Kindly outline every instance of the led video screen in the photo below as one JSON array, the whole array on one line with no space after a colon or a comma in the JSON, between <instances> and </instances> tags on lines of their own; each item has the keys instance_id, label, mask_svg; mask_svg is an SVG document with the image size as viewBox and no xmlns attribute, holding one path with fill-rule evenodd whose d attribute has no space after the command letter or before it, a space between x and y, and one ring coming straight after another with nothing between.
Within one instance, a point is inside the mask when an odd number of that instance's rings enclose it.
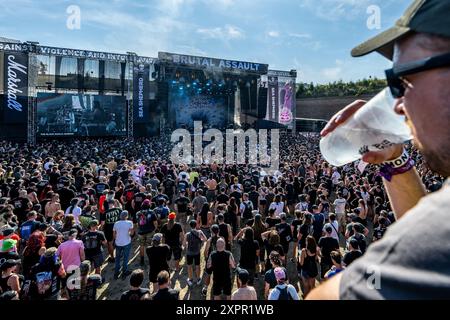
<instances>
[{"instance_id":1,"label":"led video screen","mask_svg":"<svg viewBox=\"0 0 450 320\"><path fill-rule=\"evenodd\" d=\"M88 137L105 136L122 136L126 135L126 97L118 96L101 96L97 95L69 94L38 93L37 100L37 110L38 132L38 136L83 136Z\"/></svg>"}]
</instances>

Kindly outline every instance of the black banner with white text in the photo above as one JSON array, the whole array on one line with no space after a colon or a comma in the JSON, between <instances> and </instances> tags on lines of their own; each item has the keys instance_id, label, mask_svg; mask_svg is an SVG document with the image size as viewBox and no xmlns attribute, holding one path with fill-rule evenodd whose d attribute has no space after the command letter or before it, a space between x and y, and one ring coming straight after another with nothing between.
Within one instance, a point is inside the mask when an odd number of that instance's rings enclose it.
<instances>
[{"instance_id":1,"label":"black banner with white text","mask_svg":"<svg viewBox=\"0 0 450 320\"><path fill-rule=\"evenodd\" d=\"M147 123L149 120L149 101L150 97L149 78L150 66L147 64L140 64L134 65L133 74L133 105L134 123Z\"/></svg>"},{"instance_id":2,"label":"black banner with white text","mask_svg":"<svg viewBox=\"0 0 450 320\"><path fill-rule=\"evenodd\" d=\"M4 91L3 114L3 122L11 124L27 124L28 99L28 54L20 53L16 52L12 53L6 52L4 56Z\"/></svg>"}]
</instances>

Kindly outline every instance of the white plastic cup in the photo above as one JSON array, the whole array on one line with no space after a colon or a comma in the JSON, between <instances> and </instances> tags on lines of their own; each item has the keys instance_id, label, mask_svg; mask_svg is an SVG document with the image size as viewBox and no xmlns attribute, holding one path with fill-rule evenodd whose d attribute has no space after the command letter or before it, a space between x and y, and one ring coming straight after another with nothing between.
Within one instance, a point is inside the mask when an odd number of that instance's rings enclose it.
<instances>
[{"instance_id":1,"label":"white plastic cup","mask_svg":"<svg viewBox=\"0 0 450 320\"><path fill-rule=\"evenodd\" d=\"M325 160L334 166L341 166L355 161L361 159L363 154L369 151L379 151L395 144L403 143L412 139L411 131L405 121L405 117L397 114L394 110L394 105L395 101L388 87L378 94L357 111L344 123L340 125L333 131L320 140L320 150Z\"/></svg>"}]
</instances>

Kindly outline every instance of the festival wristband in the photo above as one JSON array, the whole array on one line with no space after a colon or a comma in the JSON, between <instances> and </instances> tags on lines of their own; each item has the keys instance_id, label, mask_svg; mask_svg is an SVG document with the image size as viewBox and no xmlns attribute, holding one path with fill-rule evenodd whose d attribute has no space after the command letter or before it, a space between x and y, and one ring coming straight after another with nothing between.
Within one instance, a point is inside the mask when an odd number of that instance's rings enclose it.
<instances>
[{"instance_id":1,"label":"festival wristband","mask_svg":"<svg viewBox=\"0 0 450 320\"><path fill-rule=\"evenodd\" d=\"M401 167L394 168L392 165L388 164L384 164L380 167L379 174L380 175L388 181L390 182L391 181L393 176L395 175L402 174L410 170L414 167L415 163L410 157Z\"/></svg>"},{"instance_id":2,"label":"festival wristband","mask_svg":"<svg viewBox=\"0 0 450 320\"><path fill-rule=\"evenodd\" d=\"M398 157L392 160L385 161L382 165L389 165L394 168L399 168L407 164L410 159L410 157L406 149L403 149L403 153Z\"/></svg>"}]
</instances>

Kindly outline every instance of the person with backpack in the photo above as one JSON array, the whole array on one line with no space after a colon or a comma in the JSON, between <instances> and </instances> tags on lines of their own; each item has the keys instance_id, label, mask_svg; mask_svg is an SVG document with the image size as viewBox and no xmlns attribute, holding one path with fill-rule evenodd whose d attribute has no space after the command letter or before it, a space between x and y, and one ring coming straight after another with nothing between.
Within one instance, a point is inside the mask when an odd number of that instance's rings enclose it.
<instances>
[{"instance_id":1,"label":"person with backpack","mask_svg":"<svg viewBox=\"0 0 450 320\"><path fill-rule=\"evenodd\" d=\"M139 245L140 261L140 265L143 266L145 265L145 248L151 245L153 235L158 226L158 220L157 215L150 208L151 203L149 199L145 199L142 204L141 210L136 214L138 226Z\"/></svg>"},{"instance_id":2,"label":"person with backpack","mask_svg":"<svg viewBox=\"0 0 450 320\"><path fill-rule=\"evenodd\" d=\"M189 224L192 230L186 234L184 241L184 246L186 249L186 263L188 267L188 277L187 282L190 287L194 286L193 285L193 267L195 264L195 272L197 279L197 284L200 285L202 281L200 277L200 253L203 242L207 241L207 238L201 230L197 230L197 223L195 220L191 220Z\"/></svg>"},{"instance_id":3,"label":"person with backpack","mask_svg":"<svg viewBox=\"0 0 450 320\"><path fill-rule=\"evenodd\" d=\"M275 287L270 293L267 300L300 300L297 292L294 286L290 284L285 284L287 279L285 269L278 267L274 269L274 273L277 281L277 285Z\"/></svg>"},{"instance_id":4,"label":"person with backpack","mask_svg":"<svg viewBox=\"0 0 450 320\"><path fill-rule=\"evenodd\" d=\"M243 196L243 200L241 204L240 205L240 210L242 221L242 225L246 225L247 221L253 218L253 213L252 215L253 209L253 203L249 200L249 196L248 193L244 193Z\"/></svg>"},{"instance_id":5,"label":"person with backpack","mask_svg":"<svg viewBox=\"0 0 450 320\"><path fill-rule=\"evenodd\" d=\"M154 209L154 213L155 213L158 220L158 229L167 222L168 214L169 216L170 211L169 207L166 204L166 200L163 198L159 198L157 201L158 206Z\"/></svg>"},{"instance_id":6,"label":"person with backpack","mask_svg":"<svg viewBox=\"0 0 450 320\"><path fill-rule=\"evenodd\" d=\"M25 291L29 289L29 293L25 292L25 296L30 295L31 300L56 300L59 294L62 280L66 277L66 273L64 266L56 253L57 249L53 247L45 250L38 263L31 268L31 283L25 286Z\"/></svg>"}]
</instances>

